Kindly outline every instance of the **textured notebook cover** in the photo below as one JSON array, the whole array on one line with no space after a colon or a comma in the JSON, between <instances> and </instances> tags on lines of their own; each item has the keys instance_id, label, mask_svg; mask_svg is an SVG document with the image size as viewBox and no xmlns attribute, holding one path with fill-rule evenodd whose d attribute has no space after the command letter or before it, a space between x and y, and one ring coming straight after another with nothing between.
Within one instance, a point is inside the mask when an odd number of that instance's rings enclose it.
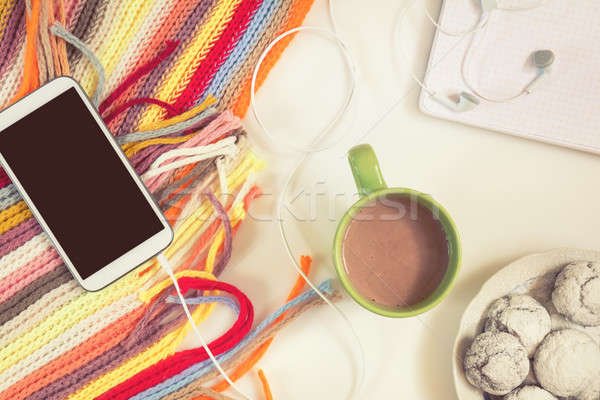
<instances>
[{"instance_id":1,"label":"textured notebook cover","mask_svg":"<svg viewBox=\"0 0 600 400\"><path fill-rule=\"evenodd\" d=\"M597 51L600 40L600 1L551 0L540 8L527 11L507 11L497 10L492 13L487 27L476 34L470 57L465 69L471 83L482 93L489 97L509 97L515 95L535 77L536 72L530 61L531 52L540 49L552 49L557 56L550 77L531 94L507 103L495 103L483 101L481 105L469 112L457 113L448 110L436 102L425 92L421 92L420 107L424 113L437 117L523 137L600 154L600 136L598 132L600 121L600 55ZM424 82L431 90L445 95L452 96L468 88L463 82L461 70L464 56L472 36L452 37L437 31L435 37ZM439 20L444 29L451 32L465 30L477 23L479 12L476 2L449 0L444 2ZM540 0L505 0L500 3L507 6L534 4Z\"/></svg>"}]
</instances>

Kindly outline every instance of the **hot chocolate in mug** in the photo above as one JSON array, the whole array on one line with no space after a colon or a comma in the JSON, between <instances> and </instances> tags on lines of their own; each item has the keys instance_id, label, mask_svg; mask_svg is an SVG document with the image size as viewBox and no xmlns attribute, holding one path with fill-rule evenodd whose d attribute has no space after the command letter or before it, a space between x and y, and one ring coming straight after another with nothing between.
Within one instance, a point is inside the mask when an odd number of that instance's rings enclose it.
<instances>
[{"instance_id":1,"label":"hot chocolate in mug","mask_svg":"<svg viewBox=\"0 0 600 400\"><path fill-rule=\"evenodd\" d=\"M339 277L345 289L360 305L373 312L389 317L409 317L426 312L439 303L450 291L458 274L461 260L461 249L459 235L453 220L445 209L429 195L406 188L388 188L383 178L378 161L371 145L359 145L350 150L348 158L360 198L345 214L339 224L334 239L334 263Z\"/></svg>"}]
</instances>

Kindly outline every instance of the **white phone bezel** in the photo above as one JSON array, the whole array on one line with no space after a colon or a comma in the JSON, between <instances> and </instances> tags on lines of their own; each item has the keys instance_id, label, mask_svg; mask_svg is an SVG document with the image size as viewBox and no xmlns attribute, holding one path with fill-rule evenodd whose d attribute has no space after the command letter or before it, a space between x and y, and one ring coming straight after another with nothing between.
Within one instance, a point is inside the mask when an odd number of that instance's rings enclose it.
<instances>
[{"instance_id":1,"label":"white phone bezel","mask_svg":"<svg viewBox=\"0 0 600 400\"><path fill-rule=\"evenodd\" d=\"M112 283L169 246L173 239L173 232L168 222L124 154L80 85L70 77L59 77L26 96L0 113L0 133L11 125L71 88L76 89L82 100L117 153L128 171L161 222L163 226L162 230L148 239L105 266L92 275L84 279L79 274L77 270L45 221L4 158L0 148L0 163L35 217L49 237L56 249L75 278L83 288L89 291L97 291Z\"/></svg>"}]
</instances>

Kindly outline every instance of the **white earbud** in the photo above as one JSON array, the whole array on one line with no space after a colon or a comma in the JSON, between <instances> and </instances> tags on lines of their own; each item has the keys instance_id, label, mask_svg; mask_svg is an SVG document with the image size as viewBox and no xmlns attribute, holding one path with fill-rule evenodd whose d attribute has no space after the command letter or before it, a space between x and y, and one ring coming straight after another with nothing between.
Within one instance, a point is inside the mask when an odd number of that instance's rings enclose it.
<instances>
[{"instance_id":1,"label":"white earbud","mask_svg":"<svg viewBox=\"0 0 600 400\"><path fill-rule=\"evenodd\" d=\"M534 88L535 88L548 76L551 71L551 67L555 60L555 54L550 50L537 50L532 55L532 63L537 68L538 74L524 90L528 94L532 93Z\"/></svg>"},{"instance_id":2,"label":"white earbud","mask_svg":"<svg viewBox=\"0 0 600 400\"><path fill-rule=\"evenodd\" d=\"M469 111L475 108L481 102L476 97L471 94L467 92L462 92L458 95L456 100L453 100L445 96L438 94L433 94L432 98L450 110L456 112L464 112Z\"/></svg>"}]
</instances>

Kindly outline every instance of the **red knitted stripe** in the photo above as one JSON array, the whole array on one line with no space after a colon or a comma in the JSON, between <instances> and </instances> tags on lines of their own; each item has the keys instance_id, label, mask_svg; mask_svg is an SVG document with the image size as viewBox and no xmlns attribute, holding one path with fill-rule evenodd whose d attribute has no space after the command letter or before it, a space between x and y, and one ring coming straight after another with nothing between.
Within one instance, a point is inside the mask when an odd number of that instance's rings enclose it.
<instances>
[{"instance_id":1,"label":"red knitted stripe","mask_svg":"<svg viewBox=\"0 0 600 400\"><path fill-rule=\"evenodd\" d=\"M0 189L9 185L11 182L8 176L4 170L2 169L0 169Z\"/></svg>"},{"instance_id":2,"label":"red knitted stripe","mask_svg":"<svg viewBox=\"0 0 600 400\"><path fill-rule=\"evenodd\" d=\"M262 0L243 0L232 19L228 24L225 30L216 42L209 52L207 56L196 70L186 88L178 97L174 104L175 108L180 109L186 109L192 106L195 101L199 99L218 70L229 56L242 35L246 30L252 17L262 2Z\"/></svg>"},{"instance_id":3,"label":"red knitted stripe","mask_svg":"<svg viewBox=\"0 0 600 400\"><path fill-rule=\"evenodd\" d=\"M151 71L170 55L174 52L180 41L168 41L164 50L156 57L140 67L133 72L100 104L99 109L100 114L103 114L105 110L125 92L128 88L134 84L143 76Z\"/></svg>"},{"instance_id":4,"label":"red knitted stripe","mask_svg":"<svg viewBox=\"0 0 600 400\"><path fill-rule=\"evenodd\" d=\"M122 104L112 111L110 114L102 118L107 125L122 113L131 107L137 104L154 104L159 106L167 110L167 115L169 118L179 114L180 112L171 105L170 104L155 98L137 98L126 102Z\"/></svg>"},{"instance_id":5,"label":"red knitted stripe","mask_svg":"<svg viewBox=\"0 0 600 400\"><path fill-rule=\"evenodd\" d=\"M109 391L96 398L96 400L126 400L139 393L150 388L179 373L196 363L206 360L208 356L203 347L179 352L144 370L113 388ZM252 304L246 295L235 287L226 283L199 278L184 277L177 279L184 295L189 289L208 290L220 290L235 296L240 306L240 312L238 318L232 327L223 335L209 344L209 347L215 356L223 353L231 349L247 335L253 323L254 313Z\"/></svg>"}]
</instances>

